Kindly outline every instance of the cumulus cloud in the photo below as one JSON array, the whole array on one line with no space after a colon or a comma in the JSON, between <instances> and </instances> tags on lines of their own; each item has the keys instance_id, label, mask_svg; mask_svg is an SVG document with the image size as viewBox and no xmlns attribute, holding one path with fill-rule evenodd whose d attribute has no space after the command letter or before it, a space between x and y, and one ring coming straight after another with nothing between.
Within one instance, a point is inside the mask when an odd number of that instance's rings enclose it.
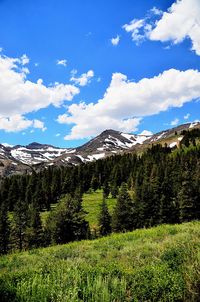
<instances>
[{"instance_id":1,"label":"cumulus cloud","mask_svg":"<svg viewBox=\"0 0 200 302\"><path fill-rule=\"evenodd\" d=\"M30 120L25 117L20 115L21 114L17 114L10 117L1 117L0 115L0 130L3 130L7 132L18 132L26 129L30 127L36 128L41 130L44 131L47 129L42 121L36 119L34 120ZM32 128L31 133L35 132L34 131Z\"/></svg>"},{"instance_id":2,"label":"cumulus cloud","mask_svg":"<svg viewBox=\"0 0 200 302\"><path fill-rule=\"evenodd\" d=\"M170 41L176 44L181 42L188 37L192 42L192 50L198 55L200 55L200 0L177 0L165 13L159 9L155 7L148 11L145 17L141 19L133 19L129 24L125 24L123 28L132 35L132 40L136 42L137 45L147 39L154 41L158 41L165 42Z\"/></svg>"},{"instance_id":3,"label":"cumulus cloud","mask_svg":"<svg viewBox=\"0 0 200 302\"><path fill-rule=\"evenodd\" d=\"M142 117L158 113L166 110L172 107L180 107L185 103L197 98L200 96L200 72L193 70L180 71L175 69L170 69L152 78L145 78L137 82L132 82L128 80L126 75L119 73L113 73L111 82L104 95L97 103L91 103L87 104L83 103L77 104L73 104L68 107L68 113L61 115L59 115L57 121L63 124L72 124L71 133L65 136L66 140L83 138L93 136L106 129L111 127L114 129L127 132L131 132L136 130Z\"/></svg>"},{"instance_id":4,"label":"cumulus cloud","mask_svg":"<svg viewBox=\"0 0 200 302\"><path fill-rule=\"evenodd\" d=\"M113 46L117 46L119 44L120 38L118 34L116 37L111 39L111 42Z\"/></svg>"},{"instance_id":5,"label":"cumulus cloud","mask_svg":"<svg viewBox=\"0 0 200 302\"><path fill-rule=\"evenodd\" d=\"M125 29L126 32L131 33L132 39L134 41L138 44L144 39L144 34L141 34L140 29L143 28L144 28L145 23L145 19L134 19L128 24L126 24L121 28Z\"/></svg>"},{"instance_id":6,"label":"cumulus cloud","mask_svg":"<svg viewBox=\"0 0 200 302\"><path fill-rule=\"evenodd\" d=\"M91 80L94 76L94 72L93 70L89 70L87 73L83 73L80 77L76 77L74 76L78 73L77 72L76 70L73 71L76 73L72 74L72 76L70 80L71 81L80 86L85 86L91 82Z\"/></svg>"},{"instance_id":7,"label":"cumulus cloud","mask_svg":"<svg viewBox=\"0 0 200 302\"><path fill-rule=\"evenodd\" d=\"M57 65L61 65L65 67L67 66L67 60L65 59L60 59L62 60L57 60Z\"/></svg>"},{"instance_id":8,"label":"cumulus cloud","mask_svg":"<svg viewBox=\"0 0 200 302\"><path fill-rule=\"evenodd\" d=\"M159 8L154 7L148 12L152 14L148 14L142 19L133 19L129 24L125 24L123 27L126 31L131 33L133 42L134 40L138 44L147 39L154 41L160 41L162 42L171 41L175 44L182 42L184 39L189 38L192 42L192 50L198 55L200 55L200 34L199 36L200 28L200 0L177 0L168 10L167 12L162 12ZM161 17L160 20L155 19L155 17Z\"/></svg>"},{"instance_id":9,"label":"cumulus cloud","mask_svg":"<svg viewBox=\"0 0 200 302\"><path fill-rule=\"evenodd\" d=\"M192 42L192 49L197 53L195 54L200 55L200 0L177 0L168 10L168 12L165 12L160 20L156 23L156 27L152 31L149 36L151 40L156 40L164 42L167 41L171 41L176 44L182 42L186 38L190 38Z\"/></svg>"},{"instance_id":10,"label":"cumulus cloud","mask_svg":"<svg viewBox=\"0 0 200 302\"><path fill-rule=\"evenodd\" d=\"M147 12L145 17L141 19L134 19L129 23L122 26L122 27L126 32L131 33L132 39L136 44L137 45L138 45L144 41L145 39L149 38L149 36L152 30L156 23L158 18L163 14L162 10L156 7L154 7L148 11Z\"/></svg>"},{"instance_id":11,"label":"cumulus cloud","mask_svg":"<svg viewBox=\"0 0 200 302\"><path fill-rule=\"evenodd\" d=\"M33 126L34 128L41 129L43 132L47 130L47 127L45 127L44 122L36 119L34 120L33 121Z\"/></svg>"},{"instance_id":12,"label":"cumulus cloud","mask_svg":"<svg viewBox=\"0 0 200 302\"><path fill-rule=\"evenodd\" d=\"M29 120L22 116L18 114L17 114L10 117L0 117L0 130L4 130L7 132L16 132L21 131L33 125L33 121Z\"/></svg>"},{"instance_id":13,"label":"cumulus cloud","mask_svg":"<svg viewBox=\"0 0 200 302\"><path fill-rule=\"evenodd\" d=\"M173 126L177 126L179 122L179 120L180 119L176 118L175 119L171 121L170 125Z\"/></svg>"},{"instance_id":14,"label":"cumulus cloud","mask_svg":"<svg viewBox=\"0 0 200 302\"><path fill-rule=\"evenodd\" d=\"M26 114L47 107L51 104L58 107L64 103L62 102L72 100L75 95L79 93L79 88L73 85L69 85L61 83L57 83L50 87L44 85L42 80L40 78L36 83L26 79L29 71L25 65L29 63L29 59L25 54L20 58L12 58L1 55L0 56L0 128L9 131L20 131L28 127L32 124L32 121L27 120L24 116Z\"/></svg>"}]
</instances>

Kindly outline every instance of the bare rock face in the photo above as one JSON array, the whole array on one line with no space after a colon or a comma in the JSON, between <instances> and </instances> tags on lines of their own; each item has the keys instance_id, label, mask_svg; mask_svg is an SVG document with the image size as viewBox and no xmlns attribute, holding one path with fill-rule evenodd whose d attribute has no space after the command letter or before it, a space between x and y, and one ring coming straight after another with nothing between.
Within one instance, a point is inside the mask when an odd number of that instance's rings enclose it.
<instances>
[{"instance_id":1,"label":"bare rock face","mask_svg":"<svg viewBox=\"0 0 200 302\"><path fill-rule=\"evenodd\" d=\"M59 148L51 145L34 142L26 146L16 145L18 146L8 146L4 144L0 144L0 176L6 176L14 174L30 173L34 170L38 170L50 166L68 166L81 164L104 158L104 157L125 152L129 152L146 147L155 143L167 143L169 147L173 148L176 147L181 139L180 134L182 130L187 130L196 127L200 127L200 123L187 123L171 129L159 132L150 136L146 135L140 135L124 133L110 129L111 130L106 130L85 144L77 148Z\"/></svg>"}]
</instances>

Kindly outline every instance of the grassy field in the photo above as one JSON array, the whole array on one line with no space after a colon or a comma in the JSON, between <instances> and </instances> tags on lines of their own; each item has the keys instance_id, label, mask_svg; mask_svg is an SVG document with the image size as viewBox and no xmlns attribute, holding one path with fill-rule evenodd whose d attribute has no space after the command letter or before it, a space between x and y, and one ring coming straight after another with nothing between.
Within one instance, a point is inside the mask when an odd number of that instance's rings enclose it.
<instances>
[{"instance_id":1,"label":"grassy field","mask_svg":"<svg viewBox=\"0 0 200 302\"><path fill-rule=\"evenodd\" d=\"M83 196L83 207L86 212L87 212L86 219L89 223L91 230L98 229L98 217L100 210L100 206L102 202L102 190L98 190L95 192L85 193ZM109 210L110 214L112 214L112 211L116 203L116 199L110 197L107 199L107 203ZM45 224L47 217L49 213L48 211L43 211L45 212L41 212L41 217L43 225ZM56 203L51 206L52 209L56 207Z\"/></svg>"},{"instance_id":2,"label":"grassy field","mask_svg":"<svg viewBox=\"0 0 200 302\"><path fill-rule=\"evenodd\" d=\"M14 302L18 301L37 302L119 302L132 301L143 302L158 301L163 302L174 301L179 302L184 301L193 302L199 301L200 293L200 222L193 222L180 225L165 225L145 230L138 230L124 234L115 234L108 237L92 241L75 242L70 244L44 248L6 256L0 257L0 292L1 302Z\"/></svg>"},{"instance_id":3,"label":"grassy field","mask_svg":"<svg viewBox=\"0 0 200 302\"><path fill-rule=\"evenodd\" d=\"M102 194L102 190L98 190L95 192L83 194L83 207L86 212L87 212L86 219L89 222L91 230L92 229L97 229L98 227L98 218L100 210L100 206L102 202L103 195ZM106 201L108 202L107 203L110 214L112 214L113 209L116 203L116 199L109 197Z\"/></svg>"}]
</instances>

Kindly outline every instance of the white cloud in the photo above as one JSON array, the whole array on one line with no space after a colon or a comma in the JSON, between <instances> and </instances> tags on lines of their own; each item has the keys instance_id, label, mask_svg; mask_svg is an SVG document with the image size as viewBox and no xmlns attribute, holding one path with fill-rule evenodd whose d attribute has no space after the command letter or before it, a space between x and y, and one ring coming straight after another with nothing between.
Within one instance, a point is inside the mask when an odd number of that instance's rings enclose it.
<instances>
[{"instance_id":1,"label":"white cloud","mask_svg":"<svg viewBox=\"0 0 200 302\"><path fill-rule=\"evenodd\" d=\"M33 127L39 129L41 129L43 132L47 130L47 129L44 124L44 122L36 119L33 121Z\"/></svg>"},{"instance_id":2,"label":"white cloud","mask_svg":"<svg viewBox=\"0 0 200 302\"><path fill-rule=\"evenodd\" d=\"M91 82L92 77L94 77L94 72L93 70L89 70L87 73L83 73L80 77L75 77L75 74L78 72L75 69L74 72L76 72L74 75L73 74L70 80L71 81L80 86L85 86L89 83Z\"/></svg>"},{"instance_id":3,"label":"white cloud","mask_svg":"<svg viewBox=\"0 0 200 302\"><path fill-rule=\"evenodd\" d=\"M155 15L158 15L159 16L163 14L163 11L157 8L158 7L154 7L149 11Z\"/></svg>"},{"instance_id":4,"label":"white cloud","mask_svg":"<svg viewBox=\"0 0 200 302\"><path fill-rule=\"evenodd\" d=\"M140 19L133 19L129 24L125 24L123 27L126 31L131 33L133 42L134 40L137 45L144 41L145 39L149 39L153 41L159 41L163 42L172 41L174 44L181 43L184 39L189 38L192 42L192 50L198 55L200 55L200 0L176 0L168 10L167 12L162 12L159 8L154 7L148 12L144 18ZM158 21L158 16L160 18Z\"/></svg>"},{"instance_id":5,"label":"white cloud","mask_svg":"<svg viewBox=\"0 0 200 302\"><path fill-rule=\"evenodd\" d=\"M0 130L3 130L7 132L18 132L26 129L30 127L36 128L41 130L44 131L47 129L42 121L36 119L34 120L30 120L25 117L18 114L17 114L10 117L1 117L0 115ZM33 133L34 132L33 129L29 132Z\"/></svg>"},{"instance_id":6,"label":"white cloud","mask_svg":"<svg viewBox=\"0 0 200 302\"><path fill-rule=\"evenodd\" d=\"M184 117L185 120L189 119L190 115L190 113L187 113Z\"/></svg>"},{"instance_id":7,"label":"white cloud","mask_svg":"<svg viewBox=\"0 0 200 302\"><path fill-rule=\"evenodd\" d=\"M68 101L72 100L75 95L79 93L79 89L76 86L59 83L50 87L44 85L40 78L36 83L27 79L27 75L29 71L27 67L23 66L29 62L28 56L24 55L20 58L11 58L1 55L0 56L0 128L9 131L20 131L30 126L31 122L24 117L25 114L47 107L52 104L53 106L60 107L66 100Z\"/></svg>"},{"instance_id":8,"label":"white cloud","mask_svg":"<svg viewBox=\"0 0 200 302\"><path fill-rule=\"evenodd\" d=\"M180 107L185 103L197 98L200 96L200 72L193 70L180 71L175 69L170 69L152 78L145 78L137 82L130 82L125 75L118 73L113 74L111 82L104 95L96 104L92 103L88 104L83 103L70 105L66 114L58 116L57 122L64 124L73 124L70 134L66 135L65 139L78 139L93 136L106 129L111 127L114 129L127 132L135 131L142 117L158 113L166 110L172 107Z\"/></svg>"},{"instance_id":9,"label":"white cloud","mask_svg":"<svg viewBox=\"0 0 200 302\"><path fill-rule=\"evenodd\" d=\"M116 37L111 39L111 42L113 46L117 46L119 44L120 38L118 34Z\"/></svg>"},{"instance_id":10,"label":"white cloud","mask_svg":"<svg viewBox=\"0 0 200 302\"><path fill-rule=\"evenodd\" d=\"M65 67L67 66L67 60L65 59L61 59L63 60L57 60L57 65L61 65Z\"/></svg>"},{"instance_id":11,"label":"white cloud","mask_svg":"<svg viewBox=\"0 0 200 302\"><path fill-rule=\"evenodd\" d=\"M132 40L136 42L136 44L139 44L144 38L144 34L142 34L140 33L140 29L144 27L145 23L145 19L134 19L128 24L126 24L121 28L125 29L126 32L130 32L132 36Z\"/></svg>"},{"instance_id":12,"label":"white cloud","mask_svg":"<svg viewBox=\"0 0 200 302\"><path fill-rule=\"evenodd\" d=\"M0 130L4 130L7 132L18 132L23 130L31 126L32 126L33 122L32 121L25 118L25 117L18 114L17 114L10 117L0 117Z\"/></svg>"},{"instance_id":13,"label":"white cloud","mask_svg":"<svg viewBox=\"0 0 200 302\"><path fill-rule=\"evenodd\" d=\"M58 133L54 136L58 137L62 134Z\"/></svg>"},{"instance_id":14,"label":"white cloud","mask_svg":"<svg viewBox=\"0 0 200 302\"><path fill-rule=\"evenodd\" d=\"M29 59L25 53L24 55L22 55L21 59L20 57L21 61L21 64L24 65L28 64L30 60Z\"/></svg>"},{"instance_id":15,"label":"white cloud","mask_svg":"<svg viewBox=\"0 0 200 302\"><path fill-rule=\"evenodd\" d=\"M71 72L70 72L72 77L73 77L78 73L77 69L72 69Z\"/></svg>"},{"instance_id":16,"label":"white cloud","mask_svg":"<svg viewBox=\"0 0 200 302\"><path fill-rule=\"evenodd\" d=\"M180 119L176 118L175 119L171 121L170 125L173 126L177 126L179 122L179 120Z\"/></svg>"},{"instance_id":17,"label":"white cloud","mask_svg":"<svg viewBox=\"0 0 200 302\"><path fill-rule=\"evenodd\" d=\"M182 42L186 38L190 38L192 42L192 49L197 53L195 54L200 55L200 0L177 0L168 10L167 12L164 12L162 17L156 24L155 28L151 32L149 36L151 40L155 40L164 42L167 41L171 41L176 44Z\"/></svg>"}]
</instances>

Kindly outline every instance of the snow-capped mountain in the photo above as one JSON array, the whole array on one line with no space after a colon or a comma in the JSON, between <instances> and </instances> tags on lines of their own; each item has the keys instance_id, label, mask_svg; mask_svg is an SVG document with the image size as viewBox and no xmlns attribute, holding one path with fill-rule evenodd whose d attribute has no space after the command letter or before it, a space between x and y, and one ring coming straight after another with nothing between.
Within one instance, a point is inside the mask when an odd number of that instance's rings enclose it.
<instances>
[{"instance_id":1,"label":"snow-capped mountain","mask_svg":"<svg viewBox=\"0 0 200 302\"><path fill-rule=\"evenodd\" d=\"M81 163L85 163L103 158L107 156L140 149L145 148L155 143L167 144L171 148L178 146L182 138L181 134L182 130L186 130L195 127L200 127L200 122L194 123L187 123L174 128L150 135L143 134L139 135L125 133L113 130L104 130L102 133L85 144L75 149L69 148L60 148L46 144L41 144L34 142L26 146L16 145L18 146L11 146L7 144L0 144L0 175L8 175L16 173L30 173L34 169L38 170L38 169L47 167L53 165L59 166L62 165L76 165Z\"/></svg>"}]
</instances>

